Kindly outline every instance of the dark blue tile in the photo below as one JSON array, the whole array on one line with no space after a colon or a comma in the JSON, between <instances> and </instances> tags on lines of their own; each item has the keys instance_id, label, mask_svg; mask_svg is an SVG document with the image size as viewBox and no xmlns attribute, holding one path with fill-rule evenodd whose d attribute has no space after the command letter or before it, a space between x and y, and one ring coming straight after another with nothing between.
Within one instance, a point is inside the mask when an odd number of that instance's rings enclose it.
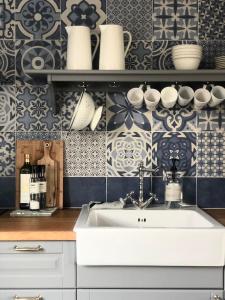
<instances>
[{"instance_id":1,"label":"dark blue tile","mask_svg":"<svg viewBox=\"0 0 225 300\"><path fill-rule=\"evenodd\" d=\"M91 201L96 201L105 202L106 200L106 178L102 177L65 177L64 180L64 206L67 207L79 207Z\"/></svg>"},{"instance_id":2,"label":"dark blue tile","mask_svg":"<svg viewBox=\"0 0 225 300\"><path fill-rule=\"evenodd\" d=\"M15 177L0 177L0 207L3 208L14 208L15 206L15 194L16 188L15 181Z\"/></svg>"},{"instance_id":3,"label":"dark blue tile","mask_svg":"<svg viewBox=\"0 0 225 300\"><path fill-rule=\"evenodd\" d=\"M135 193L135 198L138 198L139 192L139 179L134 177L109 177L111 178L107 178L107 201L111 202L119 200L120 197L125 198L126 194L132 191L136 192ZM151 190L151 178L149 177L144 179L144 198L147 199Z\"/></svg>"},{"instance_id":4,"label":"dark blue tile","mask_svg":"<svg viewBox=\"0 0 225 300\"><path fill-rule=\"evenodd\" d=\"M225 208L225 178L216 178L212 179L206 178L198 178L197 183L197 203L199 207L204 208Z\"/></svg>"},{"instance_id":5,"label":"dark blue tile","mask_svg":"<svg viewBox=\"0 0 225 300\"><path fill-rule=\"evenodd\" d=\"M195 205L196 203L196 178L185 177L182 179L183 195L183 202L191 205ZM159 203L164 203L165 195L165 182L164 182L162 177L153 177L152 180L152 192L156 195L159 200Z\"/></svg>"},{"instance_id":6,"label":"dark blue tile","mask_svg":"<svg viewBox=\"0 0 225 300\"><path fill-rule=\"evenodd\" d=\"M15 82L15 42L12 40L0 40L0 55L1 59L0 64L0 84L6 84L13 85Z\"/></svg>"},{"instance_id":7,"label":"dark blue tile","mask_svg":"<svg viewBox=\"0 0 225 300\"><path fill-rule=\"evenodd\" d=\"M0 38L3 39L14 39L15 30L14 17L14 1L10 0L1 0L0 3Z\"/></svg>"}]
</instances>

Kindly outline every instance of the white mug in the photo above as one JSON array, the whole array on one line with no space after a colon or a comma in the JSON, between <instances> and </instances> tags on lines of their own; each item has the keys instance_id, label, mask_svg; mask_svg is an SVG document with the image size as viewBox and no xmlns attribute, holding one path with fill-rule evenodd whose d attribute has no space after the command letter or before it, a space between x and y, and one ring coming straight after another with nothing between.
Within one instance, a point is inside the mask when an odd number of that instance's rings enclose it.
<instances>
[{"instance_id":1,"label":"white mug","mask_svg":"<svg viewBox=\"0 0 225 300\"><path fill-rule=\"evenodd\" d=\"M128 91L127 96L128 101L136 108L138 109L142 107L144 99L143 85L139 85L141 86L138 88L133 88Z\"/></svg>"},{"instance_id":2,"label":"white mug","mask_svg":"<svg viewBox=\"0 0 225 300\"><path fill-rule=\"evenodd\" d=\"M161 97L162 103L165 108L171 108L176 104L178 96L178 93L174 86L174 85L172 86L163 88L161 92Z\"/></svg>"},{"instance_id":3,"label":"white mug","mask_svg":"<svg viewBox=\"0 0 225 300\"><path fill-rule=\"evenodd\" d=\"M159 91L155 89L152 89L148 84L147 89L144 94L144 98L145 104L147 109L152 111L153 110L155 109L159 102L161 97L161 95Z\"/></svg>"},{"instance_id":4,"label":"white mug","mask_svg":"<svg viewBox=\"0 0 225 300\"><path fill-rule=\"evenodd\" d=\"M195 110L199 110L201 109L208 104L211 98L211 94L206 88L206 86L202 87L204 88L200 88L195 91L194 98L194 108Z\"/></svg>"},{"instance_id":5,"label":"white mug","mask_svg":"<svg viewBox=\"0 0 225 300\"><path fill-rule=\"evenodd\" d=\"M178 93L178 102L180 106L185 106L189 104L192 100L194 97L194 91L191 87L187 86L181 86Z\"/></svg>"},{"instance_id":6,"label":"white mug","mask_svg":"<svg viewBox=\"0 0 225 300\"><path fill-rule=\"evenodd\" d=\"M214 107L218 105L224 101L225 99L225 88L221 86L212 86L211 95L211 99L209 103L210 108L211 107Z\"/></svg>"}]
</instances>

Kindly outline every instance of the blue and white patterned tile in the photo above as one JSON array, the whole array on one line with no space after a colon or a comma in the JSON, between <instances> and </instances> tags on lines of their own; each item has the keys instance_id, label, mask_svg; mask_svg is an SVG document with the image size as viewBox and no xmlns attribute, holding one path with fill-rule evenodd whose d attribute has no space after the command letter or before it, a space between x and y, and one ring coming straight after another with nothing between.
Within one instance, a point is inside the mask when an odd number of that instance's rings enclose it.
<instances>
[{"instance_id":1,"label":"blue and white patterned tile","mask_svg":"<svg viewBox=\"0 0 225 300\"><path fill-rule=\"evenodd\" d=\"M144 107L140 109L137 109L132 106L128 100L125 92L116 93L107 93L107 130L110 131L118 130L121 131L143 131L143 130L147 131L151 131L151 126L152 116L151 112Z\"/></svg>"},{"instance_id":2,"label":"blue and white patterned tile","mask_svg":"<svg viewBox=\"0 0 225 300\"><path fill-rule=\"evenodd\" d=\"M65 131L69 130L70 125L77 102L78 103L81 93L76 91L71 90L61 89L57 94L57 98L59 102L59 103L63 103L62 108L61 106L62 124L62 130ZM103 111L102 116L95 130L98 131L105 131L106 129L106 93L104 92L91 92L87 91L93 99L96 107L103 106ZM89 126L82 131L89 131L91 130Z\"/></svg>"},{"instance_id":3,"label":"blue and white patterned tile","mask_svg":"<svg viewBox=\"0 0 225 300\"><path fill-rule=\"evenodd\" d=\"M198 130L201 131L225 131L225 105L223 104L219 106L214 108L207 108L202 110L198 112Z\"/></svg>"},{"instance_id":4,"label":"blue and white patterned tile","mask_svg":"<svg viewBox=\"0 0 225 300\"><path fill-rule=\"evenodd\" d=\"M61 69L61 43L59 40L53 41L38 41L32 40L34 41L16 40L16 82L18 85L26 83L37 85L46 84L46 80L43 76L36 78L38 77L33 78L26 73L26 70L36 69L40 70L45 69Z\"/></svg>"},{"instance_id":5,"label":"blue and white patterned tile","mask_svg":"<svg viewBox=\"0 0 225 300\"><path fill-rule=\"evenodd\" d=\"M196 134L195 133L175 132L177 133L171 132L166 133L154 132L152 138L152 162L154 166L158 166L165 170L169 170L172 166L171 158L175 158L179 160L177 167L179 171L185 172L185 176L195 176L196 172L196 154L197 156Z\"/></svg>"},{"instance_id":6,"label":"blue and white patterned tile","mask_svg":"<svg viewBox=\"0 0 225 300\"><path fill-rule=\"evenodd\" d=\"M14 133L6 132L4 133L0 133L0 176L15 176L15 135Z\"/></svg>"},{"instance_id":7,"label":"blue and white patterned tile","mask_svg":"<svg viewBox=\"0 0 225 300\"><path fill-rule=\"evenodd\" d=\"M16 132L16 140L51 140L61 140L61 132L44 132L38 131L40 132L31 131L33 132Z\"/></svg>"},{"instance_id":8,"label":"blue and white patterned tile","mask_svg":"<svg viewBox=\"0 0 225 300\"><path fill-rule=\"evenodd\" d=\"M14 15L14 13L15 5L14 0L0 0L0 38L3 39L14 39L15 35Z\"/></svg>"},{"instance_id":9,"label":"blue and white patterned tile","mask_svg":"<svg viewBox=\"0 0 225 300\"><path fill-rule=\"evenodd\" d=\"M153 27L154 25L154 39L159 40L192 40L198 38L198 0L179 0L175 1L171 0L154 0Z\"/></svg>"},{"instance_id":10,"label":"blue and white patterned tile","mask_svg":"<svg viewBox=\"0 0 225 300\"><path fill-rule=\"evenodd\" d=\"M193 111L193 107L192 104L189 105L185 107L181 107L178 105L171 109L167 109L162 106L162 104L160 104L155 111L152 112L153 120L153 131L196 131L197 129L197 115L196 111Z\"/></svg>"},{"instance_id":11,"label":"blue and white patterned tile","mask_svg":"<svg viewBox=\"0 0 225 300\"><path fill-rule=\"evenodd\" d=\"M15 130L16 120L16 106L15 87L13 86L0 86L0 131L3 132L11 132Z\"/></svg>"},{"instance_id":12,"label":"blue and white patterned tile","mask_svg":"<svg viewBox=\"0 0 225 300\"><path fill-rule=\"evenodd\" d=\"M225 55L225 41L223 40L209 40L207 41L200 41L201 46L202 44L203 50L203 57L200 66L201 69L215 69L215 57Z\"/></svg>"},{"instance_id":13,"label":"blue and white patterned tile","mask_svg":"<svg viewBox=\"0 0 225 300\"><path fill-rule=\"evenodd\" d=\"M75 132L62 132L62 138L65 142L65 161L64 159L65 166L64 168L65 172L65 176L74 176L85 177L83 176L91 177L91 176L95 177L106 176L106 136L105 132L84 132L79 131Z\"/></svg>"},{"instance_id":14,"label":"blue and white patterned tile","mask_svg":"<svg viewBox=\"0 0 225 300\"><path fill-rule=\"evenodd\" d=\"M16 125L17 131L61 131L61 120L60 115L57 115L52 112L51 107L48 102L50 98L50 92L48 86L32 87L25 85L17 88L17 123Z\"/></svg>"},{"instance_id":15,"label":"blue and white patterned tile","mask_svg":"<svg viewBox=\"0 0 225 300\"><path fill-rule=\"evenodd\" d=\"M107 176L111 177L118 176L128 177L131 176L138 176L138 167L140 162L143 161L146 168L151 168L151 133L147 132L107 132Z\"/></svg>"},{"instance_id":16,"label":"blue and white patterned tile","mask_svg":"<svg viewBox=\"0 0 225 300\"><path fill-rule=\"evenodd\" d=\"M225 176L225 161L224 163L225 156L224 152L225 148L225 134L217 132L202 132L198 134L198 152L197 173L198 177L220 177Z\"/></svg>"},{"instance_id":17,"label":"blue and white patterned tile","mask_svg":"<svg viewBox=\"0 0 225 300\"><path fill-rule=\"evenodd\" d=\"M225 5L225 1L223 0L199 0L199 39L204 40L208 40L206 39L213 40L224 40L225 31L224 26Z\"/></svg>"},{"instance_id":18,"label":"blue and white patterned tile","mask_svg":"<svg viewBox=\"0 0 225 300\"><path fill-rule=\"evenodd\" d=\"M11 40L0 40L0 84L4 84L13 85L15 82L15 42Z\"/></svg>"},{"instance_id":19,"label":"blue and white patterned tile","mask_svg":"<svg viewBox=\"0 0 225 300\"><path fill-rule=\"evenodd\" d=\"M181 44L196 44L196 42L192 40L192 41L185 40L181 41L172 41L162 40L158 40L153 42L153 69L157 69L155 70L162 69L173 69L175 68L172 60L172 47Z\"/></svg>"},{"instance_id":20,"label":"blue and white patterned tile","mask_svg":"<svg viewBox=\"0 0 225 300\"><path fill-rule=\"evenodd\" d=\"M55 40L60 39L60 0L42 0L38 1L34 0L25 0L21 1L19 0L15 0L16 7L15 8L16 37L16 39L42 40L46 40L50 39Z\"/></svg>"},{"instance_id":21,"label":"blue and white patterned tile","mask_svg":"<svg viewBox=\"0 0 225 300\"><path fill-rule=\"evenodd\" d=\"M145 70L152 69L152 43L147 41L139 41L135 42L132 42L125 61L126 65L126 69L135 70Z\"/></svg>"},{"instance_id":22,"label":"blue and white patterned tile","mask_svg":"<svg viewBox=\"0 0 225 300\"><path fill-rule=\"evenodd\" d=\"M66 39L67 35L65 29L66 26L77 25L83 25L88 26L92 30L96 30L99 25L104 23L106 19L106 0L61 0L61 13L62 11L61 17L62 23L61 30L61 34L62 38Z\"/></svg>"},{"instance_id":23,"label":"blue and white patterned tile","mask_svg":"<svg viewBox=\"0 0 225 300\"><path fill-rule=\"evenodd\" d=\"M128 30L131 34L134 41L141 40L152 40L153 31L151 19L152 19L152 0L123 0L119 1L111 0L107 0L107 23L112 24L118 24L123 26L124 30Z\"/></svg>"}]
</instances>

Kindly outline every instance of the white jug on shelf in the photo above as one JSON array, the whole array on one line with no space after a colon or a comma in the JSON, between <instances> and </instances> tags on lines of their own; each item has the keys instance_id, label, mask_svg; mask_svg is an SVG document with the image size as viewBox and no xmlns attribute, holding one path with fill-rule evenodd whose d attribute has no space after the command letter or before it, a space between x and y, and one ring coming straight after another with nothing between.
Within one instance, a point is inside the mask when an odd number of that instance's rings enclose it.
<instances>
[{"instance_id":1,"label":"white jug on shelf","mask_svg":"<svg viewBox=\"0 0 225 300\"><path fill-rule=\"evenodd\" d=\"M96 53L97 49L99 45L99 36L97 33L93 32L91 33L89 28L85 26L67 26L66 29L68 35L67 50L67 61L66 68L69 70L91 70L92 68L92 61ZM91 35L95 35L97 40L95 48L92 56L91 49Z\"/></svg>"},{"instance_id":2,"label":"white jug on shelf","mask_svg":"<svg viewBox=\"0 0 225 300\"><path fill-rule=\"evenodd\" d=\"M123 31L123 27L119 25L110 24L108 25L101 25L99 26L101 34L100 50L100 54L99 69L102 70L125 70L125 58L132 42L132 37L129 31ZM128 35L128 45L124 51L124 35Z\"/></svg>"}]
</instances>

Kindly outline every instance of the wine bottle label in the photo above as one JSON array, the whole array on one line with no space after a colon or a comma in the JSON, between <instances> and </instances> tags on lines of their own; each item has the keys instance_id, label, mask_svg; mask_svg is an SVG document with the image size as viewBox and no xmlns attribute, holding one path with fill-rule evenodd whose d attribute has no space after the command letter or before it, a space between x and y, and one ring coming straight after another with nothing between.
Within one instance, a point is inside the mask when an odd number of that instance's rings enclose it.
<instances>
[{"instance_id":1,"label":"wine bottle label","mask_svg":"<svg viewBox=\"0 0 225 300\"><path fill-rule=\"evenodd\" d=\"M39 182L31 182L30 185L30 194L39 194Z\"/></svg>"},{"instance_id":2,"label":"wine bottle label","mask_svg":"<svg viewBox=\"0 0 225 300\"><path fill-rule=\"evenodd\" d=\"M20 203L29 203L30 201L30 174L20 174Z\"/></svg>"},{"instance_id":3,"label":"wine bottle label","mask_svg":"<svg viewBox=\"0 0 225 300\"><path fill-rule=\"evenodd\" d=\"M40 193L46 193L46 188L47 184L46 186L46 181L42 181L44 182L39 182L39 185Z\"/></svg>"},{"instance_id":4,"label":"wine bottle label","mask_svg":"<svg viewBox=\"0 0 225 300\"><path fill-rule=\"evenodd\" d=\"M39 210L40 209L40 205L39 201L31 200L30 203L30 209L33 210Z\"/></svg>"}]
</instances>

